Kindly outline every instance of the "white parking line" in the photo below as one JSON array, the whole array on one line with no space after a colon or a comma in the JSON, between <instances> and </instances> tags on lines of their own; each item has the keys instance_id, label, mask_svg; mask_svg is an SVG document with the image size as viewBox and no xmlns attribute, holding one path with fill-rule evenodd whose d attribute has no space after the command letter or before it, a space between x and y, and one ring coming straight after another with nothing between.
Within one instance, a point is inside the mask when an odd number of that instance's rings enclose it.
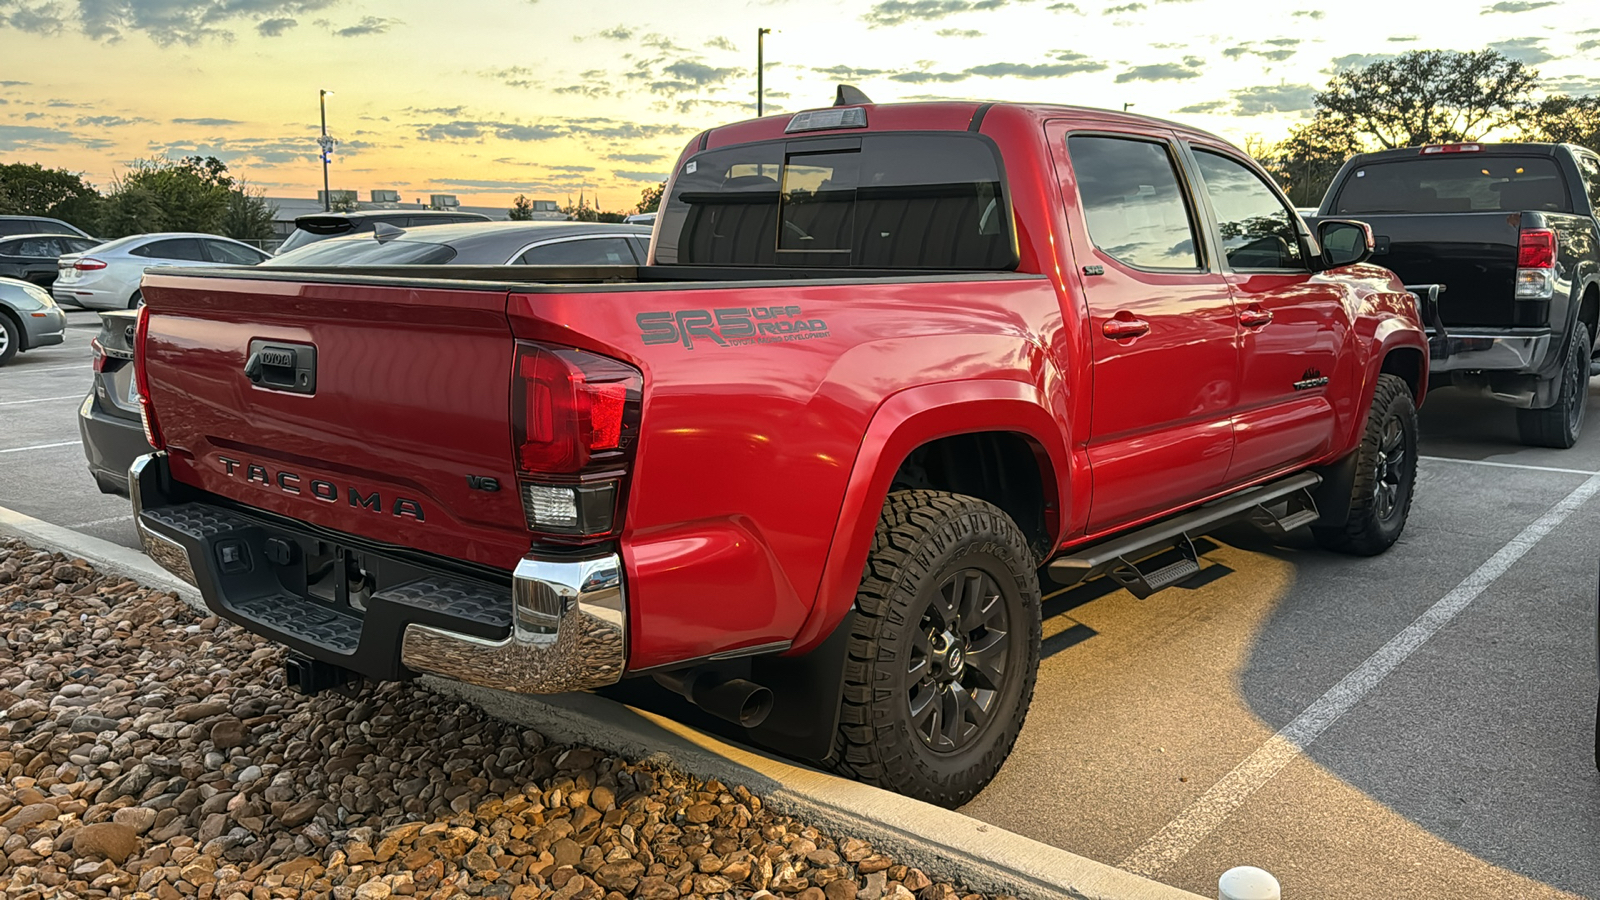
<instances>
[{"instance_id":1,"label":"white parking line","mask_svg":"<svg viewBox=\"0 0 1600 900\"><path fill-rule=\"evenodd\" d=\"M0 401L0 406L8 406L64 400L71 399L82 399L83 393L63 396L10 401Z\"/></svg>"},{"instance_id":2,"label":"white parking line","mask_svg":"<svg viewBox=\"0 0 1600 900\"><path fill-rule=\"evenodd\" d=\"M81 444L81 440L74 440L63 442L53 443L6 449L0 449L0 454L7 453L14 453L62 447L73 446Z\"/></svg>"},{"instance_id":3,"label":"white parking line","mask_svg":"<svg viewBox=\"0 0 1600 900\"><path fill-rule=\"evenodd\" d=\"M88 368L92 368L92 364L80 364L78 365L72 365L58 366L39 368L20 368L15 371L23 373L33 373Z\"/></svg>"},{"instance_id":4,"label":"white parking line","mask_svg":"<svg viewBox=\"0 0 1600 900\"><path fill-rule=\"evenodd\" d=\"M1466 465L1551 472L1591 476L1600 473L1590 470L1585 470L1479 460L1473 460L1422 455L1417 458L1425 461L1455 463Z\"/></svg>"},{"instance_id":5,"label":"white parking line","mask_svg":"<svg viewBox=\"0 0 1600 900\"><path fill-rule=\"evenodd\" d=\"M1429 639L1457 616L1539 541L1600 490L1600 475L1594 475L1543 514L1408 626L1266 742L1119 864L1120 868L1153 879L1189 853L1242 804L1286 766Z\"/></svg>"}]
</instances>

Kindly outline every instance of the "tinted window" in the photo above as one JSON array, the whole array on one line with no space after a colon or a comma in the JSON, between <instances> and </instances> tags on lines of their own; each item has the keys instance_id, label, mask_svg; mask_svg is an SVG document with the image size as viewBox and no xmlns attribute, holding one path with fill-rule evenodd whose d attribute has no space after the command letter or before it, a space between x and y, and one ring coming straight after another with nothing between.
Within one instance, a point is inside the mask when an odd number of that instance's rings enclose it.
<instances>
[{"instance_id":1,"label":"tinted window","mask_svg":"<svg viewBox=\"0 0 1600 900\"><path fill-rule=\"evenodd\" d=\"M268 266L319 266L440 265L449 263L457 255L454 248L440 244L400 240L392 240L381 243L369 237L320 242L289 253L283 253L261 265Z\"/></svg>"},{"instance_id":2,"label":"tinted window","mask_svg":"<svg viewBox=\"0 0 1600 900\"><path fill-rule=\"evenodd\" d=\"M249 248L223 241L205 241L206 248L209 254L211 261L233 265L255 265L265 259L264 255Z\"/></svg>"},{"instance_id":3,"label":"tinted window","mask_svg":"<svg viewBox=\"0 0 1600 900\"><path fill-rule=\"evenodd\" d=\"M1372 163L1352 171L1343 183L1333 209L1336 214L1495 211L1572 211L1566 185L1554 160L1546 157L1507 157L1462 153Z\"/></svg>"},{"instance_id":4,"label":"tinted window","mask_svg":"<svg viewBox=\"0 0 1600 900\"><path fill-rule=\"evenodd\" d=\"M649 238L641 236L628 239L632 244L637 258L641 264L645 264L649 259Z\"/></svg>"},{"instance_id":5,"label":"tinted window","mask_svg":"<svg viewBox=\"0 0 1600 900\"><path fill-rule=\"evenodd\" d=\"M38 229L28 220L10 219L0 219L0 235L8 235L37 233Z\"/></svg>"},{"instance_id":6,"label":"tinted window","mask_svg":"<svg viewBox=\"0 0 1600 900\"><path fill-rule=\"evenodd\" d=\"M89 239L69 237L60 239L63 248L61 253L75 253L84 251L97 246L97 242Z\"/></svg>"},{"instance_id":7,"label":"tinted window","mask_svg":"<svg viewBox=\"0 0 1600 900\"><path fill-rule=\"evenodd\" d=\"M1577 157L1580 169L1584 178L1588 195L1590 199L1592 213L1600 214L1600 158L1580 153Z\"/></svg>"},{"instance_id":8,"label":"tinted window","mask_svg":"<svg viewBox=\"0 0 1600 900\"><path fill-rule=\"evenodd\" d=\"M46 237L29 237L8 243L2 252L12 255L24 257L43 258L55 257L59 255L55 239Z\"/></svg>"},{"instance_id":9,"label":"tinted window","mask_svg":"<svg viewBox=\"0 0 1600 900\"><path fill-rule=\"evenodd\" d=\"M175 238L155 241L129 251L131 255L160 259L205 261L199 240L192 238Z\"/></svg>"},{"instance_id":10,"label":"tinted window","mask_svg":"<svg viewBox=\"0 0 1600 900\"><path fill-rule=\"evenodd\" d=\"M1224 255L1232 268L1304 268L1297 230L1298 215L1288 208L1255 172L1238 161L1211 152L1196 149L1196 158L1203 182L1218 224Z\"/></svg>"},{"instance_id":11,"label":"tinted window","mask_svg":"<svg viewBox=\"0 0 1600 900\"><path fill-rule=\"evenodd\" d=\"M1006 269L1015 263L1009 207L996 154L985 140L964 134L920 135L894 133L751 144L699 153L676 175L672 193L659 214L658 264L822 266L946 269Z\"/></svg>"},{"instance_id":12,"label":"tinted window","mask_svg":"<svg viewBox=\"0 0 1600 900\"><path fill-rule=\"evenodd\" d=\"M17 256L20 252L20 241L0 241L0 255L9 256Z\"/></svg>"},{"instance_id":13,"label":"tinted window","mask_svg":"<svg viewBox=\"0 0 1600 900\"><path fill-rule=\"evenodd\" d=\"M57 221L46 219L33 220L33 231L37 233L58 234L74 234L73 229L63 223Z\"/></svg>"},{"instance_id":14,"label":"tinted window","mask_svg":"<svg viewBox=\"0 0 1600 900\"><path fill-rule=\"evenodd\" d=\"M602 238L565 241L531 248L517 259L517 263L528 265L565 265L572 266L595 265L635 265L636 261L624 238Z\"/></svg>"},{"instance_id":15,"label":"tinted window","mask_svg":"<svg viewBox=\"0 0 1600 900\"><path fill-rule=\"evenodd\" d=\"M1143 268L1196 268L1200 266L1190 215L1169 150L1162 144L1139 140L1093 136L1073 136L1068 138L1068 149L1091 239L1100 250L1127 264Z\"/></svg>"}]
</instances>

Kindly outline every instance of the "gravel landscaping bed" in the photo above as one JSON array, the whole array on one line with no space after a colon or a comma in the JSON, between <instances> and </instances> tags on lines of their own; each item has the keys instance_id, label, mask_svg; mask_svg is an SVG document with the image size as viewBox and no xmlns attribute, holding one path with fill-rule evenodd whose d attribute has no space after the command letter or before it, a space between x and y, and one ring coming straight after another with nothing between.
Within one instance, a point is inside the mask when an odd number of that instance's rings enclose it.
<instances>
[{"instance_id":1,"label":"gravel landscaping bed","mask_svg":"<svg viewBox=\"0 0 1600 900\"><path fill-rule=\"evenodd\" d=\"M780 896L797 900L949 900L977 898L880 854L864 841L831 835L770 812L746 788L699 781L655 764L627 761L592 748L553 745L543 737L411 684L386 684L353 698L327 693L311 699L285 688L279 649L218 618L197 615L175 597L7 538L0 545L0 890L16 900L76 897L381 900L391 896L591 899Z\"/></svg>"}]
</instances>

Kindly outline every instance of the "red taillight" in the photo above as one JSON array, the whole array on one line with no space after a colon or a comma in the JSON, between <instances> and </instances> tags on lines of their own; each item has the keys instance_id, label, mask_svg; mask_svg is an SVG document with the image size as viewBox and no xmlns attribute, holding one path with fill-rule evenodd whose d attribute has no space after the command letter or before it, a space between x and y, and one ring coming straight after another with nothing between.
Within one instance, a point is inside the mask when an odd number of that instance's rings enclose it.
<instances>
[{"instance_id":1,"label":"red taillight","mask_svg":"<svg viewBox=\"0 0 1600 900\"><path fill-rule=\"evenodd\" d=\"M1421 153L1427 155L1446 153L1479 152L1483 148L1477 143L1452 143L1450 144L1431 145L1422 148Z\"/></svg>"},{"instance_id":2,"label":"red taillight","mask_svg":"<svg viewBox=\"0 0 1600 900\"><path fill-rule=\"evenodd\" d=\"M1555 262L1558 246L1558 238L1554 231L1546 229L1524 230L1520 233L1518 264L1518 268L1529 269L1539 269L1552 268Z\"/></svg>"},{"instance_id":3,"label":"red taillight","mask_svg":"<svg viewBox=\"0 0 1600 900\"><path fill-rule=\"evenodd\" d=\"M97 373L103 373L107 357L103 346L96 337L91 340L91 348L93 356L92 364L93 370Z\"/></svg>"},{"instance_id":4,"label":"red taillight","mask_svg":"<svg viewBox=\"0 0 1600 900\"><path fill-rule=\"evenodd\" d=\"M73 268L79 271L90 271L99 270L107 268L107 263L98 259L90 258L80 258L73 263Z\"/></svg>"},{"instance_id":5,"label":"red taillight","mask_svg":"<svg viewBox=\"0 0 1600 900\"><path fill-rule=\"evenodd\" d=\"M165 449L165 445L151 400L147 373L148 368L147 343L150 309L146 306L141 306L138 311L135 338L134 376L139 398L139 406L144 434L149 445L158 450Z\"/></svg>"},{"instance_id":6,"label":"red taillight","mask_svg":"<svg viewBox=\"0 0 1600 900\"><path fill-rule=\"evenodd\" d=\"M619 450L633 438L627 426L629 400L639 400L643 376L629 365L585 351L518 342L516 360L515 411L517 420L517 460L520 471L536 474L570 474L582 471L598 454Z\"/></svg>"},{"instance_id":7,"label":"red taillight","mask_svg":"<svg viewBox=\"0 0 1600 900\"><path fill-rule=\"evenodd\" d=\"M639 370L611 358L580 350L520 341L516 344L512 408L518 485L529 530L559 540L587 542L611 536L618 531L625 484L637 440L641 413L643 378Z\"/></svg>"}]
</instances>

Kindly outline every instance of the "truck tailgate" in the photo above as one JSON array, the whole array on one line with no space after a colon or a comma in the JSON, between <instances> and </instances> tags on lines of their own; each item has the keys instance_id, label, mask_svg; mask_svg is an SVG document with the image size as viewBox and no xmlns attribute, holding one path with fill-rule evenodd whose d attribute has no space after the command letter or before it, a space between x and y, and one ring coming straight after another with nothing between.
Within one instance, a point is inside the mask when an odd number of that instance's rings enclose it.
<instances>
[{"instance_id":1,"label":"truck tailgate","mask_svg":"<svg viewBox=\"0 0 1600 900\"><path fill-rule=\"evenodd\" d=\"M1391 214L1364 214L1356 217L1372 225L1378 248L1371 262L1393 270L1406 285L1441 283L1447 288L1439 303L1442 322L1448 327L1509 327L1517 325L1514 289L1521 220L1520 213L1495 212L1475 213Z\"/></svg>"},{"instance_id":2,"label":"truck tailgate","mask_svg":"<svg viewBox=\"0 0 1600 900\"><path fill-rule=\"evenodd\" d=\"M151 398L177 480L243 504L360 537L508 569L526 550L529 541L514 479L509 409L514 348L502 291L306 283L151 274L142 288L150 313L144 359ZM298 371L272 366L247 375L254 350L270 364L292 350ZM506 489L488 491L488 477Z\"/></svg>"}]
</instances>

